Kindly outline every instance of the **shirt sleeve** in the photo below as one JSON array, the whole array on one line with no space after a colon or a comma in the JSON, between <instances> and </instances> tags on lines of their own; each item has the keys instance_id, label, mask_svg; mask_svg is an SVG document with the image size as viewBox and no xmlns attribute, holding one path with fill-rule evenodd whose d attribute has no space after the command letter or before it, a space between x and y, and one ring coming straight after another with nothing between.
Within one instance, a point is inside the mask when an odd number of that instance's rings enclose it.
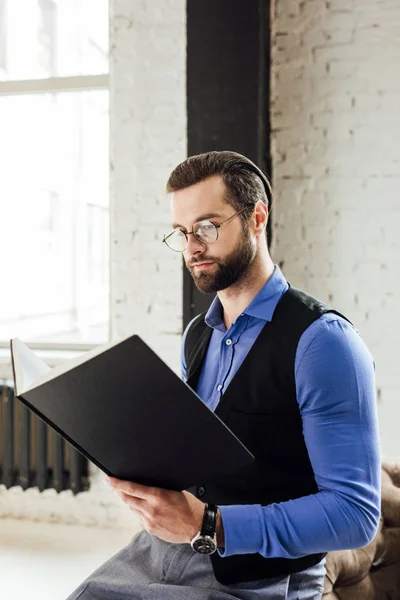
<instances>
[{"instance_id":1,"label":"shirt sleeve","mask_svg":"<svg viewBox=\"0 0 400 600\"><path fill-rule=\"evenodd\" d=\"M302 420L304 438L319 491L315 494L284 502L267 505L246 505L220 506L225 538L225 548L217 550L221 556L250 553L259 553L268 558L276 557L295 558L310 554L363 546L370 542L376 534L380 513L380 454L375 395L374 363L371 355L357 330L342 318L328 313L313 323L303 334L297 349L295 365L296 392Z\"/></svg>"}]
</instances>

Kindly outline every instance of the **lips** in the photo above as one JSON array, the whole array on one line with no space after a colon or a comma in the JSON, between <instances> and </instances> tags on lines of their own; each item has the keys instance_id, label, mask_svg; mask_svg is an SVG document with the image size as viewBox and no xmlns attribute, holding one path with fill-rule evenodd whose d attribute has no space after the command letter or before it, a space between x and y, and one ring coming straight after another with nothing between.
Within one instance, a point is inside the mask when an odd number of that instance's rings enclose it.
<instances>
[{"instance_id":1,"label":"lips","mask_svg":"<svg viewBox=\"0 0 400 600\"><path fill-rule=\"evenodd\" d=\"M206 262L204 263L195 263L190 267L193 268L209 268L215 263L213 262Z\"/></svg>"}]
</instances>

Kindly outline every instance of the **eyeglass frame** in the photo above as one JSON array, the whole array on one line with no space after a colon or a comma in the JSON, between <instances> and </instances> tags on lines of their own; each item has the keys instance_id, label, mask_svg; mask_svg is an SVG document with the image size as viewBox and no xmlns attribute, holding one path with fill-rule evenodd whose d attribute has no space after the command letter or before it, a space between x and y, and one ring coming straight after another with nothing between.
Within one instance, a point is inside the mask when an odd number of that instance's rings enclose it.
<instances>
[{"instance_id":1,"label":"eyeglass frame","mask_svg":"<svg viewBox=\"0 0 400 600\"><path fill-rule=\"evenodd\" d=\"M177 230L181 231L186 239L186 245L189 242L188 235L193 234L197 241L203 245L207 245L212 244L217 242L219 238L219 233L218 231L221 226L240 214L250 207L254 207L256 204L250 203L229 217L224 221L222 223L218 224L213 223L210 219L204 219L205 221L209 221L215 227L217 234L216 239L212 242L204 242L198 239L195 232L194 233L193 228L197 223L201 223L203 221L196 221L193 226L191 232L186 232L178 228L176 229L166 236L164 235L162 242L165 243L168 248L175 252L183 252L186 250L187 246L182 250L175 250L169 246L166 240L170 237L175 234Z\"/></svg>"}]
</instances>

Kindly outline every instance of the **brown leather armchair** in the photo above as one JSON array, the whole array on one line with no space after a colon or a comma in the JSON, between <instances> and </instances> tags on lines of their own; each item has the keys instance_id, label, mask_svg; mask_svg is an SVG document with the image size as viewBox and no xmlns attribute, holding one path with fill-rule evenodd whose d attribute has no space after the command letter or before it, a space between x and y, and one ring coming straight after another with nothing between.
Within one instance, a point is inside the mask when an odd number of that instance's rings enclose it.
<instances>
[{"instance_id":1,"label":"brown leather armchair","mask_svg":"<svg viewBox=\"0 0 400 600\"><path fill-rule=\"evenodd\" d=\"M360 549L329 552L326 559L326 571L323 600L400 600L400 462L386 460L382 464L382 488L381 519L378 532L373 541L365 547Z\"/></svg>"}]
</instances>

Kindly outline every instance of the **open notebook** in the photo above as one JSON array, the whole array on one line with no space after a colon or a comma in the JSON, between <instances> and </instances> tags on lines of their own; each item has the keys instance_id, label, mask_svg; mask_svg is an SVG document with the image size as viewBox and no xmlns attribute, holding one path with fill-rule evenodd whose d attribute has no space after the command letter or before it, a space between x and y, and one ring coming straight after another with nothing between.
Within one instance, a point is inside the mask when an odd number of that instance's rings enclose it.
<instances>
[{"instance_id":1,"label":"open notebook","mask_svg":"<svg viewBox=\"0 0 400 600\"><path fill-rule=\"evenodd\" d=\"M138 335L132 335L126 339L101 346L52 369L41 360L17 337L10 342L16 397L52 427L105 473L119 478L169 489L182 490L216 477L229 474L251 463L254 457L225 425L201 400L149 347Z\"/></svg>"}]
</instances>

